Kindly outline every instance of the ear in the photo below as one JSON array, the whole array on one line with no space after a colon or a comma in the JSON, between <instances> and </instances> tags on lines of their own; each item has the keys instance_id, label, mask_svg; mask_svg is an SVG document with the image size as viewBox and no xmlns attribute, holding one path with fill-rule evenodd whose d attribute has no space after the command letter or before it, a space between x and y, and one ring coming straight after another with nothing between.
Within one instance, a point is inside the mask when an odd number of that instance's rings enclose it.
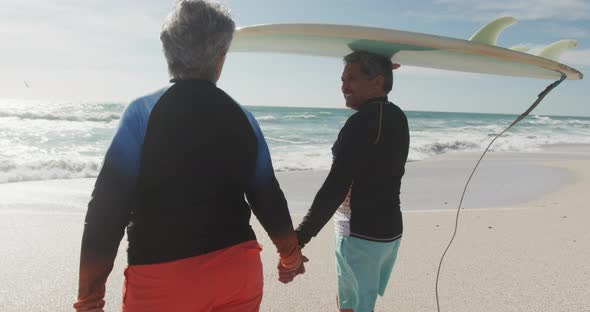
<instances>
[{"instance_id":1,"label":"ear","mask_svg":"<svg viewBox=\"0 0 590 312\"><path fill-rule=\"evenodd\" d=\"M383 75L378 75L374 78L373 79L373 84L375 88L379 90L383 90L384 83L384 79L385 79Z\"/></svg>"}]
</instances>

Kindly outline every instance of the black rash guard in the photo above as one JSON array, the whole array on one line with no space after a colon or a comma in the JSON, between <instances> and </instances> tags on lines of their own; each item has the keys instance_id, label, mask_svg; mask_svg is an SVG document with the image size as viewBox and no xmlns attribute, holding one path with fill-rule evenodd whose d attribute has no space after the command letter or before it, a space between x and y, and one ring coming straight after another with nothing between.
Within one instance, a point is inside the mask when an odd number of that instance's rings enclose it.
<instances>
[{"instance_id":1,"label":"black rash guard","mask_svg":"<svg viewBox=\"0 0 590 312\"><path fill-rule=\"evenodd\" d=\"M391 103L384 97L369 100L360 106L359 110L348 119L332 148L333 160L330 172L315 198L310 209L297 230L300 246L304 245L322 229L345 199L350 189L350 236L375 241L392 241L401 237L403 230L402 215L400 209L400 194L401 180L405 170L409 147L409 132L407 118L399 107Z\"/></svg>"},{"instance_id":2,"label":"black rash guard","mask_svg":"<svg viewBox=\"0 0 590 312\"><path fill-rule=\"evenodd\" d=\"M124 230L128 229L128 261L130 265L161 263L203 254L256 238L249 224L250 210L254 213L275 244L281 256L290 254L297 246L286 201L275 177L267 145L254 117L214 84L205 80L182 80L159 92L137 99L126 108L117 131L107 152L88 206L81 248L79 297L87 301L98 300L104 296L104 285L113 265Z\"/></svg>"}]
</instances>

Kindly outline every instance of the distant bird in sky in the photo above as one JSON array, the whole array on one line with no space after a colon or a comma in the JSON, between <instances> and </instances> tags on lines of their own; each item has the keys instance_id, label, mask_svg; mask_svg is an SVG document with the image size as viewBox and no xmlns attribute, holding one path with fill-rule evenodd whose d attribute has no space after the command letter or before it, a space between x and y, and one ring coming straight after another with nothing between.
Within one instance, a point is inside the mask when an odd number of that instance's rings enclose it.
<instances>
[{"instance_id":1,"label":"distant bird in sky","mask_svg":"<svg viewBox=\"0 0 590 312\"><path fill-rule=\"evenodd\" d=\"M30 88L29 84L25 81L23 81L26 87L29 88Z\"/></svg>"}]
</instances>

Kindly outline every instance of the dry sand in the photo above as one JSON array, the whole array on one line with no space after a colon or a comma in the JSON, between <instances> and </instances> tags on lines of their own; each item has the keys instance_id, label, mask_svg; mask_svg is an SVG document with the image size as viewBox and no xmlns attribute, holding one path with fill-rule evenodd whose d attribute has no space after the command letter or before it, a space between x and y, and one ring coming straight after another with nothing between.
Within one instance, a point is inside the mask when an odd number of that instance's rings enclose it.
<instances>
[{"instance_id":1,"label":"dry sand","mask_svg":"<svg viewBox=\"0 0 590 312\"><path fill-rule=\"evenodd\" d=\"M550 147L546 152L521 154L491 153L475 176L461 212L458 235L445 260L440 281L441 311L590 311L590 232L587 225L590 219L590 151L588 146ZM0 311L70 311L76 294L79 249L85 208L94 179L79 179L0 184L0 240L2 247L0 274ZM452 234L456 207L464 182L477 155L471 154L456 154L408 164L403 191L405 231L397 263L385 296L379 299L375 311L436 311L435 290L435 275L441 255ZM262 255L265 269L265 293L261 311L336 311L335 304L336 287L333 250L333 231L331 221L303 251L311 259L307 266L307 273L288 285L279 284L274 268L277 260L272 244L254 219L253 225L264 248ZM325 172L299 172L278 174L297 224L323 179ZM107 286L107 311L120 311L122 275L126 257L124 241Z\"/></svg>"}]
</instances>

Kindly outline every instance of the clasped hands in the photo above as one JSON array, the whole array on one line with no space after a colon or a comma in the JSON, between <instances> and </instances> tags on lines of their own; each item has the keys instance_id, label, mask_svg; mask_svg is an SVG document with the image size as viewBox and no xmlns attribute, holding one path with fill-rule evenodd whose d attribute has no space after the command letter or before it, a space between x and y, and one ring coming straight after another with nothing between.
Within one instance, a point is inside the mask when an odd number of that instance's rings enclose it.
<instances>
[{"instance_id":1,"label":"clasped hands","mask_svg":"<svg viewBox=\"0 0 590 312\"><path fill-rule=\"evenodd\" d=\"M284 263L280 259L277 267L279 275L279 281L286 284L294 280L294 278L298 275L305 273L304 263L309 261L309 259L301 254L298 262L291 265Z\"/></svg>"}]
</instances>

